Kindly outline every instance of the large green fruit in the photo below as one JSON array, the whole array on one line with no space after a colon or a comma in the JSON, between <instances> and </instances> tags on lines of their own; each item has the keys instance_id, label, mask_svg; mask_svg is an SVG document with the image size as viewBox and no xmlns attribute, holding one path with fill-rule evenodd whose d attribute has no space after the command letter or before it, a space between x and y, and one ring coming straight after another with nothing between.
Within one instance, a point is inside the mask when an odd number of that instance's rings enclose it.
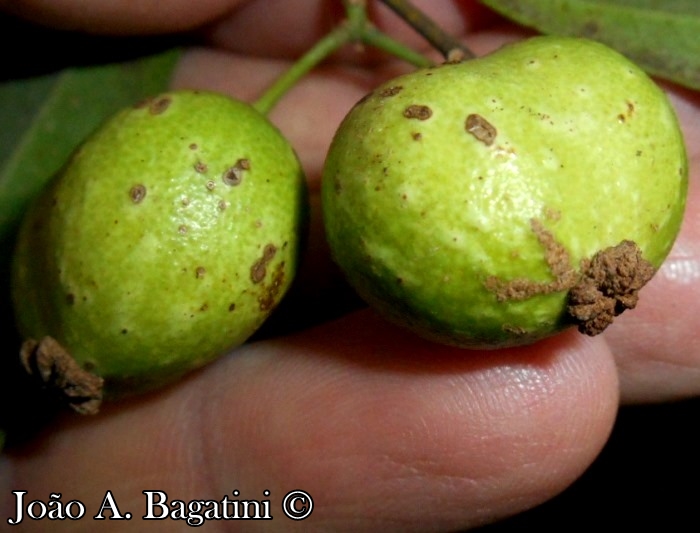
<instances>
[{"instance_id":1,"label":"large green fruit","mask_svg":"<svg viewBox=\"0 0 700 533\"><path fill-rule=\"evenodd\" d=\"M278 130L250 106L213 93L181 91L164 94L114 116L78 149L63 171L29 211L19 234L13 270L13 295L19 329L24 336L38 341L48 336L58 342L81 367L105 379L106 392L118 394L142 390L170 381L243 342L259 327L285 294L297 270L307 200L304 177L297 156ZM43 351L57 351L49 343Z\"/></svg>"},{"instance_id":2,"label":"large green fruit","mask_svg":"<svg viewBox=\"0 0 700 533\"><path fill-rule=\"evenodd\" d=\"M638 292L666 257L680 228L686 196L688 168L684 143L674 111L662 91L636 66L611 49L591 41L571 38L539 37L505 47L483 58L414 72L381 85L353 108L339 129L330 148L323 176L323 203L327 234L333 255L359 293L391 319L431 339L467 347L497 347L532 342L573 325L592 335L601 331L624 309L634 307Z\"/></svg>"}]
</instances>

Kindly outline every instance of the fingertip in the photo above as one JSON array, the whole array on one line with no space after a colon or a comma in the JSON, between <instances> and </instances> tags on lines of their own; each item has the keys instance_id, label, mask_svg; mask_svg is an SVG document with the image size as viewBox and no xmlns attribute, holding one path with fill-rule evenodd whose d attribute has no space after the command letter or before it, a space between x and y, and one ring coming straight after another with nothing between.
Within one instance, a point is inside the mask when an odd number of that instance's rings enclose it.
<instances>
[{"instance_id":1,"label":"fingertip","mask_svg":"<svg viewBox=\"0 0 700 533\"><path fill-rule=\"evenodd\" d=\"M436 526L445 529L478 525L535 506L562 491L586 469L604 446L616 417L618 399L617 375L610 353L602 339L588 339L573 331L526 348L485 352L471 352L427 343L380 321L371 311L361 311L302 336L250 346L258 361L247 361L258 368L243 389L229 390L225 404L251 404L244 411L268 414L263 427L261 419L219 429L219 438L237 431L237 443L244 448L255 448L260 463L236 464L234 470L247 469L252 484L259 478L276 479L275 491L294 485L319 495L315 512L317 523L328 525L340 518L359 527L389 525L400 515L404 524L421 523L425 506L440 505L442 510ZM371 503L379 501L387 502L379 509Z\"/></svg>"},{"instance_id":2,"label":"fingertip","mask_svg":"<svg viewBox=\"0 0 700 533\"><path fill-rule=\"evenodd\" d=\"M171 0L164 2L157 0L143 0L136 2L125 0L114 0L95 2L87 0L0 0L0 9L39 24L61 29L98 34L127 35L169 33L194 29L220 16L237 5L241 0L201 0L194 2L187 0Z\"/></svg>"}]
</instances>

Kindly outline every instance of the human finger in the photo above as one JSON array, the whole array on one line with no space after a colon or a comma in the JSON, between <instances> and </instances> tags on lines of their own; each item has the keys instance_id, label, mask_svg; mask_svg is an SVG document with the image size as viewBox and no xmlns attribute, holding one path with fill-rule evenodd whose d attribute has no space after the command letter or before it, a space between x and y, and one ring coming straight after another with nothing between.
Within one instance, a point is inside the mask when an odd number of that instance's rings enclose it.
<instances>
[{"instance_id":1,"label":"human finger","mask_svg":"<svg viewBox=\"0 0 700 533\"><path fill-rule=\"evenodd\" d=\"M637 308L619 317L614 325L604 334L619 364L623 402L646 402L676 400L700 395L700 296L700 93L669 86L670 96L680 119L688 151L690 172L688 199L686 213L680 234L669 256L656 275L640 294L640 302ZM651 175L649 179L662 179Z\"/></svg>"},{"instance_id":2,"label":"human finger","mask_svg":"<svg viewBox=\"0 0 700 533\"><path fill-rule=\"evenodd\" d=\"M32 500L59 491L65 500L79 499L94 517L110 490L121 513L131 512L135 520L100 523L121 531L140 530L147 511L145 490L167 493L168 500L219 500L237 490L242 499L269 500L274 520L264 527L283 530L291 526L280 509L282 497L292 490L305 490L314 500L314 512L304 526L310 530L444 531L474 526L516 513L551 498L578 477L594 459L605 442L615 418L618 386L614 364L604 342L570 333L529 347L488 352L469 352L428 343L384 323L370 311L362 311L298 335L247 345L167 391L106 408L98 417L64 419L50 428L34 445L9 453L0 463L4 517L16 516L13 491L20 486ZM50 524L55 530L88 531L95 524L91 520ZM148 525L170 531L179 524L165 519ZM26 521L27 530L41 530L45 523ZM233 530L241 524L224 524Z\"/></svg>"}]
</instances>

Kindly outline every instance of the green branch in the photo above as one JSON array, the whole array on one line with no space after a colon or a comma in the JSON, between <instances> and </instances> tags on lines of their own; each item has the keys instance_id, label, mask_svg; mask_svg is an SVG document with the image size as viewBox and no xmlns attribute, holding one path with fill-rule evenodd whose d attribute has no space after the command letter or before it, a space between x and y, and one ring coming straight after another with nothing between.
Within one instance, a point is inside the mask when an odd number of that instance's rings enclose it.
<instances>
[{"instance_id":1,"label":"green branch","mask_svg":"<svg viewBox=\"0 0 700 533\"><path fill-rule=\"evenodd\" d=\"M379 30L368 20L366 0L342 0L346 13L346 20L341 24L321 39L289 68L284 74L273 83L253 105L261 114L268 114L280 99L306 75L329 56L348 43L360 43L380 49L419 68L433 65L426 57L394 39L385 33ZM416 20L422 21L419 25L424 28L426 18L415 15ZM409 4L403 2L394 2L404 6ZM435 30L436 35L442 31Z\"/></svg>"}]
</instances>

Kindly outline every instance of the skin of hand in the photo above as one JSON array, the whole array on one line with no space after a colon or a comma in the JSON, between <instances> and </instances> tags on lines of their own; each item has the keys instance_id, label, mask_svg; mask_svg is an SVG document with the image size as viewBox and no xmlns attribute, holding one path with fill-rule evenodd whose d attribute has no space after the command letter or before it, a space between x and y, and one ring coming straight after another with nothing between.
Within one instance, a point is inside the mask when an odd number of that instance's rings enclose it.
<instances>
[{"instance_id":1,"label":"skin of hand","mask_svg":"<svg viewBox=\"0 0 700 533\"><path fill-rule=\"evenodd\" d=\"M60 417L28 445L0 457L0 518L14 516L12 490L28 490L28 499L47 498L50 492L61 492L64 501L79 499L94 517L109 489L122 512L132 511L135 521L104 521L98 526L119 531L143 530L144 490L163 490L171 500L216 499L238 490L242 498L262 500L269 489L273 522L218 522L219 529L288 530L294 523L283 516L279 505L286 492L300 488L314 497L314 513L300 525L306 530L438 531L464 529L503 518L544 502L564 489L587 468L607 441L620 402L652 402L691 397L700 392L700 344L697 306L700 278L700 191L700 94L665 84L679 114L689 148L691 175L687 214L681 234L668 260L644 291L638 308L624 315L604 334L590 339L572 331L528 347L479 354L431 344L383 322L370 309L353 309L323 321L324 308L310 312L308 328L285 335L254 341L164 391L105 407L97 418ZM39 22L65 28L115 34L156 33L198 27L208 46L189 50L174 73L173 87L214 89L250 102L339 17L338 2L299 0L113 1L63 0L0 0L0 7ZM269 115L296 148L309 178L312 195L312 229L297 301L329 302L344 289L324 247L317 188L324 157L335 128L351 106L376 84L408 68L381 55L349 49L339 53L295 87ZM415 3L480 55L526 35L472 2L424 2ZM371 13L379 26L418 49L426 45L383 7L373 5ZM26 529L91 530L95 522L86 520L25 524ZM152 531L189 529L185 523L166 520L148 523Z\"/></svg>"}]
</instances>

